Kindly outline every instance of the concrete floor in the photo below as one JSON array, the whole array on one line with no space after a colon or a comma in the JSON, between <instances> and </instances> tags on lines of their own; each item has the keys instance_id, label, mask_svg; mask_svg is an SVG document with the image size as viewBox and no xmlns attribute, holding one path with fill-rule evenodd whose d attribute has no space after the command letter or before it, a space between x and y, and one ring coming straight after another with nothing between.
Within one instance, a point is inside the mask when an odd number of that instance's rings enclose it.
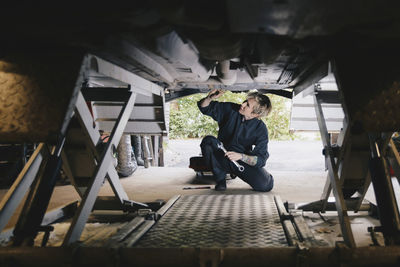
<instances>
[{"instance_id":1,"label":"concrete floor","mask_svg":"<svg viewBox=\"0 0 400 267\"><path fill-rule=\"evenodd\" d=\"M157 199L167 200L175 195L200 194L215 194L214 183L211 179L197 179L194 171L188 168L189 158L200 154L200 139L188 139L184 140L169 140L165 147L165 167L152 167L148 168L140 167L131 176L120 180L129 197L133 200L143 202L153 201ZM321 141L271 141L269 145L270 157L267 162L266 168L273 174L275 182L274 189L267 194L280 195L283 201L296 202L307 202L319 199L326 177L324 170L324 159L321 153ZM57 186L50 202L49 210L54 209L69 202L80 199L73 186ZM227 181L228 191L219 194L255 194L248 185L239 179ZM211 186L211 189L182 190L185 187L189 187L195 185ZM103 195L112 195L111 189L106 182L99 194ZM14 225L17 219L16 213L5 228L9 228ZM0 190L0 199L6 194L7 190ZM22 209L19 207L17 214Z\"/></svg>"},{"instance_id":2,"label":"concrete floor","mask_svg":"<svg viewBox=\"0 0 400 267\"><path fill-rule=\"evenodd\" d=\"M189 168L169 167L154 167L146 168L141 167L130 177L124 178L120 180L130 199L141 202L149 202L161 199L166 201L175 195L212 194L266 194L279 195L284 202L295 203L301 203L314 201L319 199L327 175L323 172L274 171L275 186L273 190L267 193L257 192L253 191L248 185L238 178L227 181L228 190L221 192L214 191L214 183L211 179L205 178L197 178L195 172ZM337 241L341 241L340 228L337 217L334 213L329 213L325 214L325 221L320 218L316 215L311 213L305 213L304 217L311 228L317 240L323 241L333 247ZM352 226L357 244L361 246L369 246L371 242L368 232L366 230L368 226L376 225L380 222L376 220L372 220L364 214L351 217ZM57 186L52 196L49 208L51 210L71 202L80 199L73 186L67 185L65 186ZM107 181L101 189L100 195L104 196L108 195L112 195L112 190ZM212 189L202 189L184 190L183 187L196 187L199 186L210 186ZM12 228L18 218L16 213L5 228ZM2 197L7 190L2 190L0 193Z\"/></svg>"},{"instance_id":3,"label":"concrete floor","mask_svg":"<svg viewBox=\"0 0 400 267\"><path fill-rule=\"evenodd\" d=\"M151 201L157 199L168 199L175 195L202 194L259 194L261 193L251 190L253 189L239 178L226 181L228 189L224 192L216 192L214 189L214 181L210 178L197 178L195 172L191 169L187 168L169 167L152 167L147 169L141 168L136 171L133 176L121 179L122 184L130 198L139 201ZM272 194L280 195L282 200L292 202L305 202L319 199L322 189L324 185L325 177L324 173L318 172L306 172L308 173L294 172L276 171L273 173L275 182L274 189L270 192L261 194ZM196 187L199 186L210 186L212 189L200 189L184 190L183 187ZM111 194L110 186L106 186L102 189L101 194Z\"/></svg>"},{"instance_id":4,"label":"concrete floor","mask_svg":"<svg viewBox=\"0 0 400 267\"><path fill-rule=\"evenodd\" d=\"M136 170L132 176L120 179L125 190L131 200L142 202L149 202L161 199L166 201L175 195L212 194L264 194L279 195L283 202L296 203L304 203L319 200L322 193L326 178L326 173L318 162L318 167L302 168L306 170L300 171L299 162L303 161L309 166L315 166L306 161L292 150L292 155L288 154L292 161L285 161L287 165L282 167L281 159L272 157L269 171L273 174L275 183L273 190L267 193L257 192L253 191L245 182L238 178L227 181L227 190L223 192L218 192L214 190L214 183L212 179L206 177L198 178L193 170L186 167L152 167L148 168L140 167ZM316 236L321 239L326 238L327 231L331 236L329 244L332 245L341 238L338 224L332 223L333 219L327 223L322 222L322 220L310 215L308 220ZM80 198L71 184L65 186L57 186L50 201L49 210L51 210L76 200ZM369 245L370 241L365 227L361 227L361 232L357 233L358 238L365 245ZM105 196L113 194L107 181L101 189L100 195ZM21 207L10 221L6 228L12 228L17 219L17 215ZM198 189L184 190L183 187L197 187L200 186L209 186L211 189ZM353 229L359 228L362 219L355 217ZM6 190L0 190L0 197L5 196ZM293 146L285 145L288 149L293 150ZM315 154L310 144L308 152L312 151ZM183 162L189 163L187 159L183 158ZM314 158L320 162L320 156ZM314 145L315 151L319 145ZM366 220L367 225L372 224ZM323 235L319 235L321 230Z\"/></svg>"},{"instance_id":5,"label":"concrete floor","mask_svg":"<svg viewBox=\"0 0 400 267\"><path fill-rule=\"evenodd\" d=\"M198 179L195 172L192 169L179 167L152 167L148 168L140 167L132 176L120 179L123 186L130 199L141 202L147 202L154 201L158 199L167 200L176 195L207 194L269 194L280 195L283 201L293 202L297 203L318 200L322 191L326 177L324 172L275 171L273 172L275 184L273 191L266 193L262 193L251 190L250 186L238 178L226 181L228 189L224 192L217 192L213 189L215 184L212 179L204 178ZM57 186L50 201L49 210L54 209L60 206L73 201L79 200L79 196L70 184L65 186ZM112 195L112 189L106 181L100 192L100 195ZM183 190L184 187L201 186L210 186L212 189L203 189ZM16 216L13 216L6 228L12 227L16 220ZM0 196L1 198L6 194L7 190L0 190ZM21 209L21 206L17 212Z\"/></svg>"},{"instance_id":6,"label":"concrete floor","mask_svg":"<svg viewBox=\"0 0 400 267\"><path fill-rule=\"evenodd\" d=\"M273 141L275 140L269 142L268 149L270 156L266 163L266 168L272 172L285 170L283 171L318 172L323 172L325 168L324 156L322 154L322 142L319 140L304 140L282 141ZM200 155L201 153L200 147L201 139L177 139L173 140L165 141L165 166L170 167L188 167L190 157Z\"/></svg>"}]
</instances>

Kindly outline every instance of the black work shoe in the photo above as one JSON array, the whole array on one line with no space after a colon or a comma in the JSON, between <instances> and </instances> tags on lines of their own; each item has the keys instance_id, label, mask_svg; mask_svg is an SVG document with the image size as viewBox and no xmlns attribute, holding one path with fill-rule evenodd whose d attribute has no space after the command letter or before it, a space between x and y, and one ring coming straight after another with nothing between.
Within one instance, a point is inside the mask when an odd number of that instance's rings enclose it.
<instances>
[{"instance_id":1,"label":"black work shoe","mask_svg":"<svg viewBox=\"0 0 400 267\"><path fill-rule=\"evenodd\" d=\"M226 185L226 181L224 178L223 180L217 181L217 183L215 187L215 190L218 191L225 191L227 187Z\"/></svg>"}]
</instances>

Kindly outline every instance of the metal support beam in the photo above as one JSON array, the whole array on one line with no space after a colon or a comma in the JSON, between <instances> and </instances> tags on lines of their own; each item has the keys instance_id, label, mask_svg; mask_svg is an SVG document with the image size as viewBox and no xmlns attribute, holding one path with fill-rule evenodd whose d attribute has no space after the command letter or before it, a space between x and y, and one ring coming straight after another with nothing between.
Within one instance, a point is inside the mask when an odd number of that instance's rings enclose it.
<instances>
[{"instance_id":1,"label":"metal support beam","mask_svg":"<svg viewBox=\"0 0 400 267\"><path fill-rule=\"evenodd\" d=\"M317 201L298 206L297 208L302 210L303 211L321 212L322 208L326 211L337 211L335 202L330 202L324 203L323 200L318 200L320 201ZM347 209L353 211L369 211L373 210L371 204L367 201L365 202L361 201L361 205L359 204L360 200L358 197L356 198L345 199Z\"/></svg>"},{"instance_id":2,"label":"metal support beam","mask_svg":"<svg viewBox=\"0 0 400 267\"><path fill-rule=\"evenodd\" d=\"M49 156L47 160L42 162L40 169L40 174L37 176L35 184L31 189L14 231L14 236L13 245L17 246L26 245L30 246L32 245L41 225L43 219L47 208L58 177L59 175L62 163L61 156L61 151L63 147L65 139L64 135L58 141L57 145Z\"/></svg>"},{"instance_id":3,"label":"metal support beam","mask_svg":"<svg viewBox=\"0 0 400 267\"><path fill-rule=\"evenodd\" d=\"M334 154L331 146L321 104L321 100L319 99L317 94L314 94L315 109L316 111L318 123L320 129L321 137L323 144L327 154L327 162L329 175L333 191L336 201L336 205L340 222L343 238L347 246L352 247L356 246L352 232L349 218L347 212L346 204L344 198L338 174L338 168L334 158Z\"/></svg>"},{"instance_id":4,"label":"metal support beam","mask_svg":"<svg viewBox=\"0 0 400 267\"><path fill-rule=\"evenodd\" d=\"M76 200L67 204L52 210L48 211L45 215L42 221L41 225L48 225L54 223L59 220L62 219L67 219L71 217L72 217L76 210L78 204ZM0 233L0 239L10 239L13 235L14 228L10 228L12 229L7 229L7 230Z\"/></svg>"},{"instance_id":5,"label":"metal support beam","mask_svg":"<svg viewBox=\"0 0 400 267\"><path fill-rule=\"evenodd\" d=\"M145 220L145 222L141 225L139 226L138 230L131 234L126 240L124 245L127 247L131 247L145 234L146 234L155 223L155 221L153 220Z\"/></svg>"},{"instance_id":6,"label":"metal support beam","mask_svg":"<svg viewBox=\"0 0 400 267\"><path fill-rule=\"evenodd\" d=\"M117 146L133 109L136 94L132 93L131 94L125 105L122 109L117 121L106 145L96 168L95 173L80 205L77 213L73 220L63 243L63 246L69 245L74 242L78 241L97 197L98 193L111 164L112 154L113 151Z\"/></svg>"},{"instance_id":7,"label":"metal support beam","mask_svg":"<svg viewBox=\"0 0 400 267\"><path fill-rule=\"evenodd\" d=\"M63 165L62 167L65 174L68 178L80 197L81 198L82 198L86 189L85 187L79 186L75 179L75 178L72 171L66 154L65 151L62 151L61 155L63 163Z\"/></svg>"},{"instance_id":8,"label":"metal support beam","mask_svg":"<svg viewBox=\"0 0 400 267\"><path fill-rule=\"evenodd\" d=\"M151 138L153 145L154 143L153 148L153 156L154 154L153 166L159 166L159 140L158 136L154 136L154 134Z\"/></svg>"},{"instance_id":9,"label":"metal support beam","mask_svg":"<svg viewBox=\"0 0 400 267\"><path fill-rule=\"evenodd\" d=\"M382 143L382 138L379 134L369 134L371 151L370 171L378 208L379 212L379 216L382 226L386 245L400 245L400 220L398 210L390 175L388 172L388 167L385 159L382 155L380 147L385 147L389 141Z\"/></svg>"},{"instance_id":10,"label":"metal support beam","mask_svg":"<svg viewBox=\"0 0 400 267\"><path fill-rule=\"evenodd\" d=\"M144 217L135 217L134 219L120 229L118 230L117 234L113 235L106 243L106 247L111 247L115 248L120 247L122 242L134 231L142 224L146 221Z\"/></svg>"},{"instance_id":11,"label":"metal support beam","mask_svg":"<svg viewBox=\"0 0 400 267\"><path fill-rule=\"evenodd\" d=\"M400 155L396 147L396 146L393 141L391 137L389 143L390 144L390 148L391 148L395 158L398 165L400 166Z\"/></svg>"},{"instance_id":12,"label":"metal support beam","mask_svg":"<svg viewBox=\"0 0 400 267\"><path fill-rule=\"evenodd\" d=\"M318 94L318 96L324 104L325 103L332 104L336 104L342 102L340 101L339 92L337 91L319 91Z\"/></svg>"},{"instance_id":13,"label":"metal support beam","mask_svg":"<svg viewBox=\"0 0 400 267\"><path fill-rule=\"evenodd\" d=\"M336 165L338 166L338 170L340 173L340 178L344 179L343 172L344 172L343 163L347 160L349 155L349 151L348 147L350 146L349 141L349 129L347 120L347 116L345 116L343 120L343 128L342 128L337 140L337 144L340 149L340 152L338 158L337 156ZM323 192L320 199L322 201L321 212L325 212L326 207L327 205L328 199L332 191L331 179L330 178L330 173L328 172ZM341 179L341 183L343 182Z\"/></svg>"},{"instance_id":14,"label":"metal support beam","mask_svg":"<svg viewBox=\"0 0 400 267\"><path fill-rule=\"evenodd\" d=\"M82 93L79 93L78 99L76 107L76 113L81 124L84 134L88 137L86 143L92 153L98 162L100 161L101 157L96 147L101 140L99 132L98 125L93 122L93 118L90 113ZM111 163L107 172L107 178L112 188L115 195L119 201L122 206L125 202L125 201L129 199L120 182L118 174ZM81 190L76 186L75 186L80 194ZM121 106L125 105L121 102Z\"/></svg>"},{"instance_id":15,"label":"metal support beam","mask_svg":"<svg viewBox=\"0 0 400 267\"><path fill-rule=\"evenodd\" d=\"M314 68L310 68L306 69L307 73L305 73L301 76L305 78L304 79L300 81L299 80L295 80L291 82L291 85L294 85L294 95L298 94L304 90L310 87L314 87L314 84L320 81L320 80L328 75L330 71L330 64L329 62L320 63L319 67ZM311 69L312 71L309 70Z\"/></svg>"},{"instance_id":16,"label":"metal support beam","mask_svg":"<svg viewBox=\"0 0 400 267\"><path fill-rule=\"evenodd\" d=\"M107 173L107 178L114 193L117 198L121 204L121 206L124 202L124 200L128 200L129 199L119 180L119 178L118 174L113 165L114 164L109 164L109 167Z\"/></svg>"},{"instance_id":17,"label":"metal support beam","mask_svg":"<svg viewBox=\"0 0 400 267\"><path fill-rule=\"evenodd\" d=\"M0 203L0 233L4 228L8 222L25 195L29 188L33 182L38 172L43 159L48 156L45 148L42 142L36 149L23 169L11 187L7 192Z\"/></svg>"},{"instance_id":18,"label":"metal support beam","mask_svg":"<svg viewBox=\"0 0 400 267\"><path fill-rule=\"evenodd\" d=\"M287 240L289 246L303 245L294 227L292 222L293 218L293 216L288 213L280 197L281 196L276 195L275 194L274 199L280 218Z\"/></svg>"},{"instance_id":19,"label":"metal support beam","mask_svg":"<svg viewBox=\"0 0 400 267\"><path fill-rule=\"evenodd\" d=\"M86 101L107 101L124 102L129 96L130 92L130 88L118 88L98 87L86 87L81 89L81 91Z\"/></svg>"},{"instance_id":20,"label":"metal support beam","mask_svg":"<svg viewBox=\"0 0 400 267\"><path fill-rule=\"evenodd\" d=\"M284 97L290 99L294 98L293 97L293 92L291 91L285 90L267 89L258 89L258 92L264 94L273 94Z\"/></svg>"},{"instance_id":21,"label":"metal support beam","mask_svg":"<svg viewBox=\"0 0 400 267\"><path fill-rule=\"evenodd\" d=\"M62 163L61 154L65 141L67 129L70 123L80 88L87 76L89 63L87 55L82 60L77 78L71 96L69 100L67 109L63 118L62 124L56 135L56 143L47 160L42 162L43 172L38 175L34 186L32 186L17 224L15 228L13 244L17 246L22 245L32 245L33 241L36 236L41 224L47 208L59 174ZM42 168L41 166L39 172L41 172Z\"/></svg>"},{"instance_id":22,"label":"metal support beam","mask_svg":"<svg viewBox=\"0 0 400 267\"><path fill-rule=\"evenodd\" d=\"M97 124L94 121L87 106L86 101L83 96L84 95L80 92L79 92L75 109L77 117L81 124L84 129L86 129L85 132L88 136L90 139L92 144L93 144L95 148L100 140L100 138L99 129Z\"/></svg>"},{"instance_id":23,"label":"metal support beam","mask_svg":"<svg viewBox=\"0 0 400 267\"><path fill-rule=\"evenodd\" d=\"M364 185L361 192L363 192L358 196L358 200L357 203L354 208L355 211L359 211L362 210L362 205L365 198L365 196L371 183L371 177L369 172L368 172Z\"/></svg>"},{"instance_id":24,"label":"metal support beam","mask_svg":"<svg viewBox=\"0 0 400 267\"><path fill-rule=\"evenodd\" d=\"M330 175L328 172L326 179L324 187L323 192L320 198L321 205L320 208L320 212L325 212L326 210L327 205L329 197L332 191L331 181L330 176Z\"/></svg>"},{"instance_id":25,"label":"metal support beam","mask_svg":"<svg viewBox=\"0 0 400 267\"><path fill-rule=\"evenodd\" d=\"M200 93L204 93L205 92L201 90L196 88L185 88L179 91L169 91L169 92L165 94L165 101L168 102L172 101L173 100L187 96L194 94Z\"/></svg>"},{"instance_id":26,"label":"metal support beam","mask_svg":"<svg viewBox=\"0 0 400 267\"><path fill-rule=\"evenodd\" d=\"M91 60L96 62L98 66L98 72L106 76L111 77L118 80L128 84L131 86L131 91L137 93L150 96L148 95L154 94L160 96L163 94L163 88L135 74L125 69L107 61L99 57L92 55Z\"/></svg>"}]
</instances>

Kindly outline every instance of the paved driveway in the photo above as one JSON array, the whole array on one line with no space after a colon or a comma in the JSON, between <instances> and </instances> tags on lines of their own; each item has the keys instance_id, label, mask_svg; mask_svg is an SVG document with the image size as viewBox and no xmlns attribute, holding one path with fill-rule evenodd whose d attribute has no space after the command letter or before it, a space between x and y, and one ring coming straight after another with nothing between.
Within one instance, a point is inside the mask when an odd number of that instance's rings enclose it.
<instances>
[{"instance_id":1,"label":"paved driveway","mask_svg":"<svg viewBox=\"0 0 400 267\"><path fill-rule=\"evenodd\" d=\"M324 158L322 154L322 141L270 141L269 146L270 157L267 162L266 168L270 171L324 171L325 167ZM169 167L189 167L189 157L200 155L200 139L187 139L185 140L169 140L165 152L165 165Z\"/></svg>"}]
</instances>

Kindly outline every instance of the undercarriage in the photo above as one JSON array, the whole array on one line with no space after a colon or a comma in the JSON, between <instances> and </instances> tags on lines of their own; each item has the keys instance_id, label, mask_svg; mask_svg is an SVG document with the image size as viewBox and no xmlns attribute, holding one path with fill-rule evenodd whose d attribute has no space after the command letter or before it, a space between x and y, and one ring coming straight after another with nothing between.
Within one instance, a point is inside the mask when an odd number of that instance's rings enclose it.
<instances>
[{"instance_id":1,"label":"undercarriage","mask_svg":"<svg viewBox=\"0 0 400 267\"><path fill-rule=\"evenodd\" d=\"M399 130L400 76L399 27L398 4L372 1L366 7L360 0L350 4L339 3L322 5L318 2L304 0L296 4L283 1L269 3L255 0L244 3L226 1L216 4L208 2L175 1L171 4L155 1L144 3L135 1L124 8L110 9L85 4L79 9L68 5L63 9L45 4L45 9L35 5L31 10L10 5L0 20L11 27L5 27L0 46L0 142L6 144L34 144L36 148L0 203L0 231L4 229L19 205L23 206L16 224L2 234L5 246L0 249L0 262L5 266L66 265L198 265L202 266L283 265L324 265L397 266L399 262L400 220L394 183L399 175L400 156L392 137ZM268 194L219 194L175 197L159 201L139 202L125 192L114 165L118 143L124 134L141 136L147 145L146 156L156 166L163 166L162 137L168 135L167 102L191 94L213 90L222 89L237 92L257 91L291 98L299 95L312 96L328 173L322 196L311 203L283 203L279 196ZM47 209L62 168L80 199L53 211ZM337 141L331 139L326 108L330 105L341 106L344 115ZM329 241L318 237L313 225L317 220L328 221L332 216L339 227L331 232L328 226L320 234L339 233L340 240ZM104 210L119 212L119 216L107 215L99 231L82 243L82 234L89 229L94 215ZM371 244L361 244L352 222L368 217L362 228ZM52 243L51 233L65 227L61 241ZM108 196L98 196L106 180L111 189ZM376 202L365 201L369 187L373 187ZM326 86L327 76L334 87ZM14 18L16 13L24 15L19 20ZM64 220L68 223L60 226L59 220Z\"/></svg>"}]
</instances>

